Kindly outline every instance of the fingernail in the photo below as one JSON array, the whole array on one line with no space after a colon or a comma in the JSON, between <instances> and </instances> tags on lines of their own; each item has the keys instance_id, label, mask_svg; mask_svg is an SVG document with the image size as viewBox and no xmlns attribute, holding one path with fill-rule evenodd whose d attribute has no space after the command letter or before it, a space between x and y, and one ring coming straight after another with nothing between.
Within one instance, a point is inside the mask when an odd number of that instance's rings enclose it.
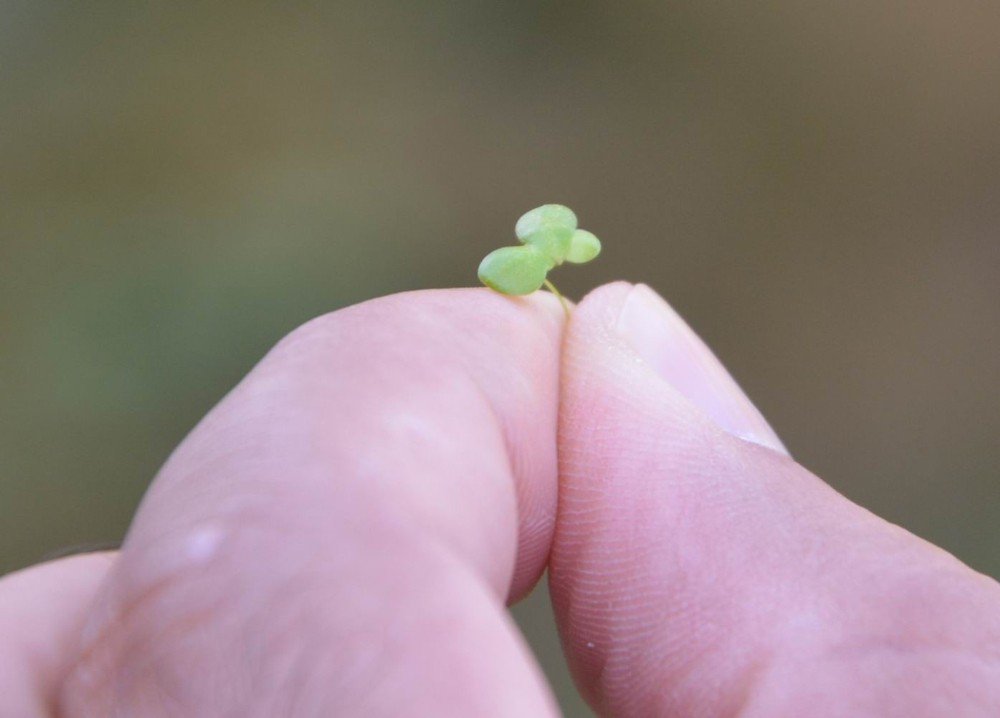
<instances>
[{"instance_id":1,"label":"fingernail","mask_svg":"<svg viewBox=\"0 0 1000 718\"><path fill-rule=\"evenodd\" d=\"M725 430L741 438L787 453L786 449L760 413L710 350L661 297L646 285L639 284L634 287L626 299L618 318L616 329L632 349L661 377Z\"/></svg>"}]
</instances>

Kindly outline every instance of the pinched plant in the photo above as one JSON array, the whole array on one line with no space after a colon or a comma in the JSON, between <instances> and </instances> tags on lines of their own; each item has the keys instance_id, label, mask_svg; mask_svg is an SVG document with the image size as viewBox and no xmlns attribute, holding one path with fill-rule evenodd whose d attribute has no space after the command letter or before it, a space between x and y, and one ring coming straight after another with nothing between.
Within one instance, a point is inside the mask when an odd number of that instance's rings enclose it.
<instances>
[{"instance_id":1,"label":"pinched plant","mask_svg":"<svg viewBox=\"0 0 1000 718\"><path fill-rule=\"evenodd\" d=\"M496 249L483 259L477 274L483 284L503 294L512 295L530 294L544 286L557 296L568 314L568 305L562 295L547 277L549 271L565 262L580 264L593 260L601 252L601 243L595 235L577 227L577 217L570 208L556 204L547 204L527 212L516 222L515 233L522 245Z\"/></svg>"}]
</instances>

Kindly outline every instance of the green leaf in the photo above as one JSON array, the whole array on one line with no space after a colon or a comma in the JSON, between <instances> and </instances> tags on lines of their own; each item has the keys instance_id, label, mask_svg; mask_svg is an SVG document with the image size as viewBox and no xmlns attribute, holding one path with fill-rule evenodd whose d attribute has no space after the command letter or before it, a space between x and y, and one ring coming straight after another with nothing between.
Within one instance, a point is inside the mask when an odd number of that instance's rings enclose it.
<instances>
[{"instance_id":1,"label":"green leaf","mask_svg":"<svg viewBox=\"0 0 1000 718\"><path fill-rule=\"evenodd\" d=\"M480 281L487 286L504 294L513 295L522 295L529 294L537 290L543 285L548 271L553 265L552 260L532 245L506 247L493 251L484 258L479 267L478 274Z\"/></svg>"},{"instance_id":2,"label":"green leaf","mask_svg":"<svg viewBox=\"0 0 1000 718\"><path fill-rule=\"evenodd\" d=\"M577 217L571 209L562 205L554 204L547 204L534 209L523 215L517 222L515 228L515 235L523 242L527 242L530 237L540 230L556 228L568 229L570 234L577 228Z\"/></svg>"},{"instance_id":3,"label":"green leaf","mask_svg":"<svg viewBox=\"0 0 1000 718\"><path fill-rule=\"evenodd\" d=\"M548 204L534 209L523 215L516 224L515 233L524 246L502 248L491 253L480 264L479 277L483 284L499 292L510 295L530 294L545 285L557 296L568 316L569 306L553 284L546 279L548 271L564 262L583 263L593 259L601 252L601 243L592 233L577 229L577 216L564 205Z\"/></svg>"},{"instance_id":4,"label":"green leaf","mask_svg":"<svg viewBox=\"0 0 1000 718\"><path fill-rule=\"evenodd\" d=\"M572 235L569 249L565 257L566 261L577 264L589 262L599 255L601 251L601 244L599 239L589 231L577 229Z\"/></svg>"},{"instance_id":5,"label":"green leaf","mask_svg":"<svg viewBox=\"0 0 1000 718\"><path fill-rule=\"evenodd\" d=\"M523 240L525 244L535 247L541 252L551 258L553 265L562 264L570 250L573 230L568 227L558 226L548 226L540 229L529 235Z\"/></svg>"}]
</instances>

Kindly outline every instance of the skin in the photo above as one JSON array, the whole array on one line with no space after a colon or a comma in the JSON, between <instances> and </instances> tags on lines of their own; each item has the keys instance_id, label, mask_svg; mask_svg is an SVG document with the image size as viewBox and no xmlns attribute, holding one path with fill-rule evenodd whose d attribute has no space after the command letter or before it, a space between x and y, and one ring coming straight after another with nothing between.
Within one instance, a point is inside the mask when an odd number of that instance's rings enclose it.
<instances>
[{"instance_id":1,"label":"skin","mask_svg":"<svg viewBox=\"0 0 1000 718\"><path fill-rule=\"evenodd\" d=\"M162 469L140 507L121 552L77 556L23 570L0 581L0 716L553 716L559 713L541 674L503 607L529 592L546 567L568 662L584 695L602 716L1000 716L1000 586L947 554L849 502L791 459L771 429L700 341L649 289L620 283L596 289L575 309L568 325L556 299L546 294L511 299L485 289L427 291L381 298L316 319L285 338L190 434Z\"/></svg>"}]
</instances>

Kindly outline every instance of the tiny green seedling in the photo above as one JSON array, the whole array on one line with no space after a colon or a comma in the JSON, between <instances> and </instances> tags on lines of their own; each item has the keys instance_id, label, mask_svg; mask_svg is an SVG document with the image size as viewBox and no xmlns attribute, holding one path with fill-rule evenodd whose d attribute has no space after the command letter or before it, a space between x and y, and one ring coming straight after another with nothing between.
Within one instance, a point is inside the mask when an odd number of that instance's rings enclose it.
<instances>
[{"instance_id":1,"label":"tiny green seedling","mask_svg":"<svg viewBox=\"0 0 1000 718\"><path fill-rule=\"evenodd\" d=\"M563 205L548 204L529 211L518 220L514 231L522 246L503 247L488 254L479 265L478 276L484 285L506 295L527 295L544 286L557 296L568 315L569 307L562 295L547 278L548 271L565 262L580 264L593 260L601 251L601 244L597 237L588 231L577 228L577 218L573 211Z\"/></svg>"}]
</instances>

